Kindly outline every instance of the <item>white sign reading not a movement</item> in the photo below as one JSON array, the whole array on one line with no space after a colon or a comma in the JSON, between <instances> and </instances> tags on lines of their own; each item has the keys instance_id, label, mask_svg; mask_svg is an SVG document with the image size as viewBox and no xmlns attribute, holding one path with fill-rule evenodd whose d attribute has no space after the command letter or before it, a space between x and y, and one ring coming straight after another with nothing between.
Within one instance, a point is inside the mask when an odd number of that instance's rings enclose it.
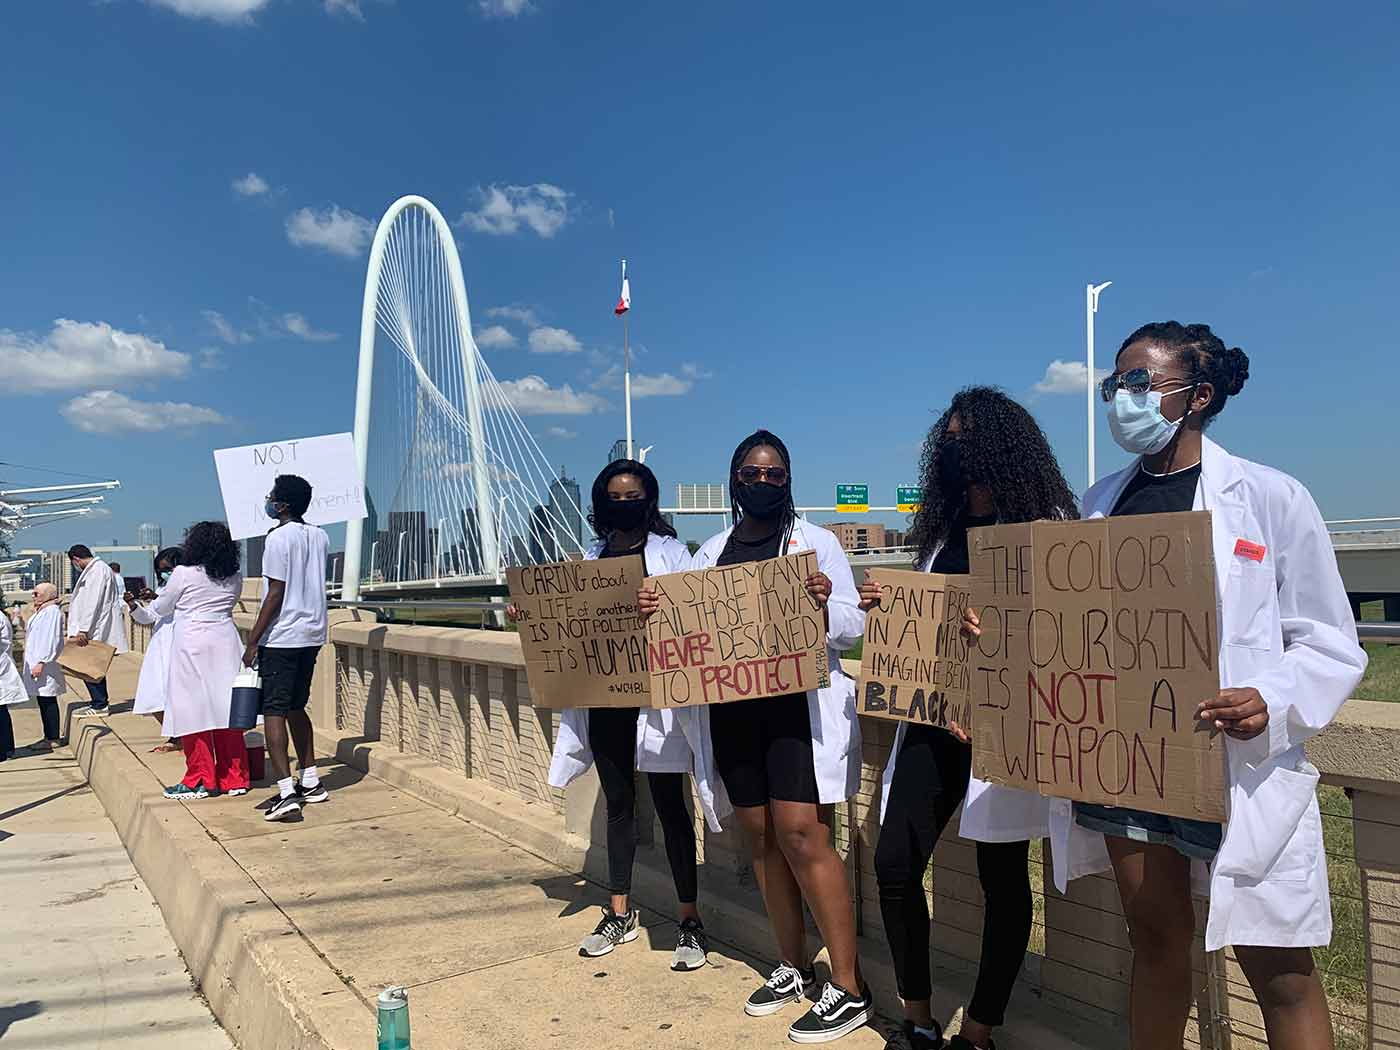
<instances>
[{"instance_id":1,"label":"white sign reading not a movement","mask_svg":"<svg viewBox=\"0 0 1400 1050\"><path fill-rule=\"evenodd\" d=\"M304 520L321 526L366 517L364 490L359 478L352 434L341 434L284 440L214 451L214 458L229 527L234 539L265 535L272 526L263 505L277 475L294 474L306 479L312 486L313 498Z\"/></svg>"}]
</instances>

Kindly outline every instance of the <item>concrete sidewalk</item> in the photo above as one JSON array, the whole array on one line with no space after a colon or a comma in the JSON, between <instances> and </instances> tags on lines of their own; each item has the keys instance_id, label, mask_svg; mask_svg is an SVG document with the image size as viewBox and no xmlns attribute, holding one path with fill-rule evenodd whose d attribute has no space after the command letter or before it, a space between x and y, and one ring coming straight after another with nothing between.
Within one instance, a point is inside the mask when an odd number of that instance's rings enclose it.
<instances>
[{"instance_id":1,"label":"concrete sidewalk","mask_svg":"<svg viewBox=\"0 0 1400 1050\"><path fill-rule=\"evenodd\" d=\"M229 1050L233 1045L197 994L157 906L70 753L60 752L0 762L0 884L6 897L0 911L0 1040L6 1050L120 1050ZM18 741L26 744L43 736L36 708L11 709Z\"/></svg>"},{"instance_id":2,"label":"concrete sidewalk","mask_svg":"<svg viewBox=\"0 0 1400 1050\"><path fill-rule=\"evenodd\" d=\"M203 972L210 1000L241 1046L261 1050L276 1046L345 1048L373 1045L375 994L390 983L408 985L415 1050L484 1050L541 1044L614 1050L666 1047L746 1048L789 1045L784 1034L799 1008L763 1019L745 1017L741 1002L766 974L761 962L722 943L712 943L711 966L689 975L669 971L675 919L649 909L641 896L645 935L603 959L580 959L576 944L595 924L606 896L601 888L480 827L332 759L319 763L332 800L309 808L297 823L266 823L256 806L271 796L265 788L246 796L181 803L158 798L159 788L180 778L184 762L178 754L149 754L159 737L153 720L121 712L121 703L106 719L73 723L73 747L132 852L197 974ZM852 1050L883 1048L886 1039L872 1027L841 1042ZM113 677L113 696L130 696L129 678L139 658L123 658ZM272 1014L287 1013L277 1029Z\"/></svg>"}]
</instances>

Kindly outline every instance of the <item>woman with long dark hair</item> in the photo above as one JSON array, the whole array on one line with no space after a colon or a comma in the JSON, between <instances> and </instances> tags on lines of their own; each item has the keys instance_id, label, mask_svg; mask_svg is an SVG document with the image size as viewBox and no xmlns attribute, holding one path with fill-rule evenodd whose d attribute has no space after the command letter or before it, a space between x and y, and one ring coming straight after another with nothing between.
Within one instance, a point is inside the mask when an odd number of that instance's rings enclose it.
<instances>
[{"instance_id":1,"label":"woman with long dark hair","mask_svg":"<svg viewBox=\"0 0 1400 1050\"><path fill-rule=\"evenodd\" d=\"M864 1024L871 1013L870 995L860 974L850 885L844 865L832 844L828 813L820 807L849 799L859 787L860 735L855 712L854 684L840 670L840 654L862 636L864 623L849 565L833 533L799 518L793 502L791 458L785 445L772 433L762 429L742 440L730 460L729 485L735 525L708 540L695 555L694 568L731 565L814 550L818 568L805 587L826 618L830 686L804 693L702 706L691 714L699 728L701 781L710 781L714 769L743 830L781 957L770 978L749 997L744 1008L750 1016L765 1016L802 1001L816 977L805 935L804 900L812 912L830 955L831 977L813 1007L789 1027L789 1038L802 1044L838 1039ZM656 595L644 593L640 606L644 617L657 609Z\"/></svg>"},{"instance_id":2,"label":"woman with long dark hair","mask_svg":"<svg viewBox=\"0 0 1400 1050\"><path fill-rule=\"evenodd\" d=\"M611 900L594 931L580 943L580 956L597 958L640 936L640 914L630 901L631 879L637 845L636 772L646 773L654 807L661 823L681 914L671 969L681 972L702 968L707 958L707 939L697 906L698 889L695 830L685 799L692 752L675 712L650 708L624 707L564 710L548 777L550 785L564 788L592 765L596 767L606 803ZM648 577L689 569L691 556L659 509L659 485L652 471L640 462L624 458L608 464L593 482L588 520L597 538L584 555L589 559L642 555ZM514 605L507 612L515 620Z\"/></svg>"},{"instance_id":3,"label":"woman with long dark hair","mask_svg":"<svg viewBox=\"0 0 1400 1050\"><path fill-rule=\"evenodd\" d=\"M971 748L963 726L951 730L900 721L883 780L880 835L874 859L882 911L912 1050L934 1050L943 1045L941 1027L931 1013L930 922L923 885L925 871L945 826L962 804L961 835L976 840L977 869L985 898L981 960L973 996L965 1010L960 1032L948 1044L954 1050L992 1047L991 1031L1003 1023L1005 1010L1025 956L1032 927L1032 898L1028 870L1029 840L1048 835L1048 803L1037 794L984 783L971 776ZM969 572L968 529L980 526L1078 517L1074 499L1042 430L1027 410L998 389L982 386L962 389L927 434L921 457L922 503L912 530L918 570L952 574ZM880 604L880 589L868 581L860 589L862 609Z\"/></svg>"},{"instance_id":4,"label":"woman with long dark hair","mask_svg":"<svg viewBox=\"0 0 1400 1050\"><path fill-rule=\"evenodd\" d=\"M1062 892L1068 879L1112 867L1118 885L1133 953L1130 1023L1133 1050L1180 1050L1192 998L1191 945L1196 926L1191 887L1210 887L1205 950L1232 947L1259 1003L1269 1043L1276 1050L1331 1050L1332 1036L1327 1000L1310 949L1329 943L1332 927L1326 858L1316 792L1319 771L1307 760L1303 744L1330 722L1362 678L1367 664L1325 523L1306 487L1280 471L1233 456L1202 433L1246 384L1251 362L1240 348L1229 348L1207 325L1170 322L1145 325L1126 338L1101 389L1113 438L1137 460L1090 488L1083 505L1091 517L1210 510L1219 611L1219 694L1200 698L1195 717L1226 737L1229 818L1223 826L1132 809L1052 801L1054 875Z\"/></svg>"},{"instance_id":5,"label":"woman with long dark hair","mask_svg":"<svg viewBox=\"0 0 1400 1050\"><path fill-rule=\"evenodd\" d=\"M243 646L231 615L242 591L239 549L222 521L202 521L190 526L182 544L183 558L150 608L156 618L173 617L168 675L165 690L164 732L181 740L188 768L182 781L165 789L166 798L196 800L220 792L238 796L248 792L249 780L243 731L229 728L233 681L240 668Z\"/></svg>"}]
</instances>

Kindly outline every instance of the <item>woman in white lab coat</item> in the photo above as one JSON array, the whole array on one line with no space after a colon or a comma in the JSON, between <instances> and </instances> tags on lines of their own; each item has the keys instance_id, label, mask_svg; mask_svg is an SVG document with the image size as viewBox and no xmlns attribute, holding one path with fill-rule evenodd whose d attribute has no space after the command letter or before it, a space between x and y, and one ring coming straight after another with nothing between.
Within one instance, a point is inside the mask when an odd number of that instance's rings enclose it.
<instances>
[{"instance_id":1,"label":"woman in white lab coat","mask_svg":"<svg viewBox=\"0 0 1400 1050\"><path fill-rule=\"evenodd\" d=\"M15 751L15 742L9 706L27 702L30 698L21 675L14 662L12 650L13 642L12 626L8 610L0 596L0 762L8 759Z\"/></svg>"},{"instance_id":2,"label":"woman in white lab coat","mask_svg":"<svg viewBox=\"0 0 1400 1050\"><path fill-rule=\"evenodd\" d=\"M785 445L774 435L761 429L741 442L730 461L729 486L736 525L709 539L694 556L694 569L760 560L814 550L819 569L806 580L806 589L827 616L830 686L804 693L702 706L689 713L698 725L697 783L711 785L723 808L731 802L745 836L782 958L769 979L750 996L744 1008L751 1016L767 1016L803 999L815 976L805 934L803 902L810 908L830 954L831 978L814 1006L788 1029L795 1042L830 1041L862 1026L871 1012L870 996L860 975L849 881L819 807L847 800L858 790L861 750L853 682L840 671L840 654L862 637L864 622L849 564L833 533L798 518L792 500L791 459ZM657 609L656 596L644 594L641 606L644 616Z\"/></svg>"},{"instance_id":3,"label":"woman in white lab coat","mask_svg":"<svg viewBox=\"0 0 1400 1050\"><path fill-rule=\"evenodd\" d=\"M1304 742L1328 724L1359 682L1367 665L1327 530L1310 494L1295 478L1236 457L1203 436L1203 429L1242 388L1250 372L1246 354L1226 346L1207 326L1169 322L1144 326L1125 341L1102 388L1117 443L1141 458L1089 489L1083 507L1086 518L1161 509L1210 510L1220 616L1220 693L1203 699L1197 714L1227 736L1229 817L1224 826L1054 800L1051 816L1056 883L1113 866L1134 948L1131 1023L1134 1050L1180 1049L1191 998L1192 884L1209 890L1206 950L1233 945L1262 1010L1271 1048L1322 1050L1333 1046L1326 999L1310 951L1330 942L1331 916L1322 828L1315 792L1319 772L1305 759Z\"/></svg>"},{"instance_id":4,"label":"woman in white lab coat","mask_svg":"<svg viewBox=\"0 0 1400 1050\"><path fill-rule=\"evenodd\" d=\"M605 797L611 899L594 931L584 938L579 950L583 957L599 957L641 935L639 912L630 901L632 875L638 840L636 816L636 772L646 773L653 805L660 820L681 914L671 968L682 973L705 965L708 944L697 906L697 856L694 824L685 803L693 757L677 713L653 708L623 707L563 710L548 777L550 785L563 788L594 765ZM641 462L624 459L611 462L592 482L590 522L597 538L584 555L589 559L643 555L648 577L688 570L691 556L659 511L659 485L653 472ZM507 612L512 621L519 617L513 604Z\"/></svg>"},{"instance_id":5,"label":"woman in white lab coat","mask_svg":"<svg viewBox=\"0 0 1400 1050\"><path fill-rule=\"evenodd\" d=\"M32 752L50 751L61 743L61 724L58 699L66 690L65 676L57 660L63 646L63 616L57 589L52 583L40 583L35 587L33 597L33 613L26 624L24 649L21 669L27 692L37 699L44 733L43 739L27 749Z\"/></svg>"},{"instance_id":6,"label":"woman in white lab coat","mask_svg":"<svg viewBox=\"0 0 1400 1050\"><path fill-rule=\"evenodd\" d=\"M900 721L883 780L880 835L874 859L882 915L905 1015L905 1034L911 1050L934 1050L943 1045L942 1031L931 1011L930 923L923 878L946 825L961 806L960 834L976 841L977 870L985 901L980 964L975 988L949 1050L989 1048L993 1029L1000 1026L1028 947L1034 914L1028 866L1029 841L1049 835L1049 800L1035 793L986 783L971 776L972 752L964 727L943 728ZM919 570L962 575L969 571L968 529L990 525L1077 517L1075 501L1046 438L1033 416L999 389L974 386L960 391L927 435L921 463L922 505L912 527ZM867 581L860 590L864 610L881 604L880 587Z\"/></svg>"},{"instance_id":7,"label":"woman in white lab coat","mask_svg":"<svg viewBox=\"0 0 1400 1050\"><path fill-rule=\"evenodd\" d=\"M178 547L167 547L157 554L154 565L158 588L139 603L129 591L125 595L133 622L152 627L143 657L132 713L152 715L163 726L172 637L173 613L163 617L157 616L151 605L164 589L169 575L182 561L182 550ZM180 745L172 741L165 741L150 750L156 753L178 750Z\"/></svg>"}]
</instances>

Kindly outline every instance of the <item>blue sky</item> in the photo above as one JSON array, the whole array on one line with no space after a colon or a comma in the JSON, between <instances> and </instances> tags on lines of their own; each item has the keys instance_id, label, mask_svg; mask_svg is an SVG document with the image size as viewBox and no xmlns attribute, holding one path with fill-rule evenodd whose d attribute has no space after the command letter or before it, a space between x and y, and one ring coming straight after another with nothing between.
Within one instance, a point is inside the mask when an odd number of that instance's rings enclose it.
<instances>
[{"instance_id":1,"label":"blue sky","mask_svg":"<svg viewBox=\"0 0 1400 1050\"><path fill-rule=\"evenodd\" d=\"M780 433L793 450L798 502L829 503L834 482L868 481L881 502L914 476L918 443L955 388L993 382L1032 404L1077 488L1084 476L1084 396L1036 392L1052 362L1083 359L1083 284L1112 279L1097 320L1101 362L1136 325L1152 320L1204 321L1252 356L1252 378L1213 431L1229 448L1300 476L1330 518L1400 513L1393 463L1374 450L1394 448L1400 97L1394 88L1400 8L1379 2L1340 9L1247 3L947 5L581 3L568 0L57 0L7 5L0 27L7 74L0 95L0 197L8 205L0 263L0 461L121 477L108 518L23 533L22 546L133 539L138 521L157 520L173 540L190 520L221 515L212 448L350 429L367 235L387 204L408 191L430 196L454 224L477 328L504 327L483 349L499 379L535 376L588 412L528 417L546 454L587 485L622 426L620 393L600 383L602 355L620 356L616 260L630 258L638 371L657 394L635 401L636 430L669 493L677 481L721 481L735 441L760 424ZM1125 461L1099 425L1100 471ZM532 326L487 310L527 305Z\"/></svg>"}]
</instances>

